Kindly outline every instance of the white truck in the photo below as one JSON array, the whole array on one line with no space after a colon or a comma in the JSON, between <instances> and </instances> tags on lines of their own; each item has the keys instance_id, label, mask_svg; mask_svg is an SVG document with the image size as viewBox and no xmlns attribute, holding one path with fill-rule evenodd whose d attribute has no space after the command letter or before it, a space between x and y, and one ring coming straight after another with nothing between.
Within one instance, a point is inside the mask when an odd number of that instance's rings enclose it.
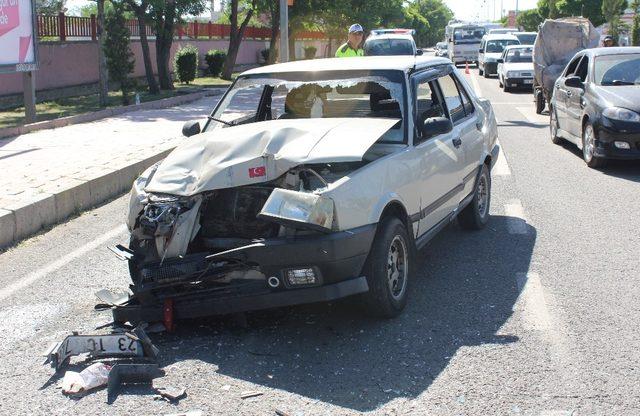
<instances>
[{"instance_id":1,"label":"white truck","mask_svg":"<svg viewBox=\"0 0 640 416\"><path fill-rule=\"evenodd\" d=\"M473 63L477 65L478 59L478 52L481 41L486 32L485 27L477 24L463 23L454 23L447 26L446 30L448 47L448 58L455 64Z\"/></svg>"}]
</instances>

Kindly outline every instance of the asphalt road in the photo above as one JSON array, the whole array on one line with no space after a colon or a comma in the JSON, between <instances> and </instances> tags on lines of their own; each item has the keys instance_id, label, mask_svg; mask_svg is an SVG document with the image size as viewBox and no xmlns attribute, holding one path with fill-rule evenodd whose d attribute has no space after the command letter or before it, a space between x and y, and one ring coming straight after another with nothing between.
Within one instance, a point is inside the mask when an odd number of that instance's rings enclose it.
<instances>
[{"instance_id":1,"label":"asphalt road","mask_svg":"<svg viewBox=\"0 0 640 416\"><path fill-rule=\"evenodd\" d=\"M126 388L112 405L106 404L106 390L99 390L80 399L66 398L56 386L60 379L40 363L46 346L73 330L89 333L111 320L108 312L94 312L95 292L104 287L115 289L128 285L128 268L104 247L128 240L123 225L128 197L117 199L0 254L0 414L167 414L199 409L205 414L236 415L274 415L276 408L290 415L346 414L435 415L461 414L542 415L640 414L639 270L637 209L640 205L640 163L615 163L602 172L585 167L576 148L551 144L545 117L536 116L530 93L502 93L495 79L479 78L474 67L469 79L491 101L498 116L500 140L504 152L493 173L491 220L483 232L464 232L452 224L420 252L421 267L412 284L409 303L403 315L392 321L366 319L347 302L328 305L316 305L249 314L246 327L231 318L215 318L179 323L176 333L152 335L162 353L160 363L166 370L165 382L186 389L188 396L177 405L155 400L149 387ZM263 396L242 400L244 391L261 391Z\"/></svg>"}]
</instances>

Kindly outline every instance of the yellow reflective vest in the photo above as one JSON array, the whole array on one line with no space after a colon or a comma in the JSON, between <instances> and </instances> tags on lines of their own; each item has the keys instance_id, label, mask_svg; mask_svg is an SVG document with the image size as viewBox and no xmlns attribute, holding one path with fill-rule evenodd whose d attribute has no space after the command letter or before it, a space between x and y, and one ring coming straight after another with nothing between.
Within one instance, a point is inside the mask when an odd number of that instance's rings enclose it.
<instances>
[{"instance_id":1,"label":"yellow reflective vest","mask_svg":"<svg viewBox=\"0 0 640 416\"><path fill-rule=\"evenodd\" d=\"M360 49L354 49L349 46L348 42L340 46L336 52L334 57L355 57L364 56L364 52L363 49L359 48Z\"/></svg>"}]
</instances>

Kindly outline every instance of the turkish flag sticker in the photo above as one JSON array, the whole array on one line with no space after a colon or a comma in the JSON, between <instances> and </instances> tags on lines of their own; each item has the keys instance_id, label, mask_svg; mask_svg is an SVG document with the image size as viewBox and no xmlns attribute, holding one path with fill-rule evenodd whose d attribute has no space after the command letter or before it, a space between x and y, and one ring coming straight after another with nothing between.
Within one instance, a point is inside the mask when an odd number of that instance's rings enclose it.
<instances>
[{"instance_id":1,"label":"turkish flag sticker","mask_svg":"<svg viewBox=\"0 0 640 416\"><path fill-rule=\"evenodd\" d=\"M264 166L258 166L260 167L256 167L250 168L248 169L249 175L250 178L261 177L267 176L266 175L266 167Z\"/></svg>"}]
</instances>

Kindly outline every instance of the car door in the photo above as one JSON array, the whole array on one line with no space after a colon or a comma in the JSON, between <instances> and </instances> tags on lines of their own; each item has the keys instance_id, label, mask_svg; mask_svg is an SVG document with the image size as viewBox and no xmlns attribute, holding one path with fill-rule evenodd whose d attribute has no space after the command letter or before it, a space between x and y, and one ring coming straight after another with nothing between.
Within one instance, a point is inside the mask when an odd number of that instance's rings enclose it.
<instances>
[{"instance_id":1,"label":"car door","mask_svg":"<svg viewBox=\"0 0 640 416\"><path fill-rule=\"evenodd\" d=\"M507 52L506 48L501 55L501 56L498 62L497 69L497 75L500 81L503 82L504 80L504 70Z\"/></svg>"},{"instance_id":2,"label":"car door","mask_svg":"<svg viewBox=\"0 0 640 416\"><path fill-rule=\"evenodd\" d=\"M451 74L459 93L463 105L464 113L464 117L454 123L454 130L458 129L461 140L461 146L464 151L465 158L463 164L461 180L465 190L460 195L461 199L470 193L473 189L475 179L480 161L480 156L483 152L484 138L481 132L482 125L478 118L478 114L467 90L456 74ZM439 81L442 86L447 80L441 78Z\"/></svg>"},{"instance_id":3,"label":"car door","mask_svg":"<svg viewBox=\"0 0 640 416\"><path fill-rule=\"evenodd\" d=\"M483 67L484 63L484 50L486 42L486 40L484 39L482 39L480 44L478 56L478 66L479 68Z\"/></svg>"},{"instance_id":4,"label":"car door","mask_svg":"<svg viewBox=\"0 0 640 416\"><path fill-rule=\"evenodd\" d=\"M576 137L582 137L582 125L581 120L584 107L583 100L585 91L584 88L575 88L565 86L566 94L566 107L567 131ZM578 76L583 83L586 83L587 78L590 59L586 54L581 60L574 72L573 76Z\"/></svg>"},{"instance_id":5,"label":"car door","mask_svg":"<svg viewBox=\"0 0 640 416\"><path fill-rule=\"evenodd\" d=\"M456 145L460 139L460 128L455 127L451 132L435 136L423 135L418 127L414 133L413 151L418 153L421 158L420 171L421 185L416 191L420 193L420 202L419 223L417 237L430 230L449 215L458 205L460 198L464 152L460 145ZM446 99L442 94L436 79L444 73L430 71L412 76L412 84L414 107L414 122L416 126L422 125L426 119L436 117L449 117L447 110ZM464 110L460 101L458 110Z\"/></svg>"},{"instance_id":6,"label":"car door","mask_svg":"<svg viewBox=\"0 0 640 416\"><path fill-rule=\"evenodd\" d=\"M561 76L557 79L554 85L554 106L559 127L561 130L569 131L567 115L567 90L564 81L567 77L572 76L576 69L583 55L579 55L572 59Z\"/></svg>"}]
</instances>

